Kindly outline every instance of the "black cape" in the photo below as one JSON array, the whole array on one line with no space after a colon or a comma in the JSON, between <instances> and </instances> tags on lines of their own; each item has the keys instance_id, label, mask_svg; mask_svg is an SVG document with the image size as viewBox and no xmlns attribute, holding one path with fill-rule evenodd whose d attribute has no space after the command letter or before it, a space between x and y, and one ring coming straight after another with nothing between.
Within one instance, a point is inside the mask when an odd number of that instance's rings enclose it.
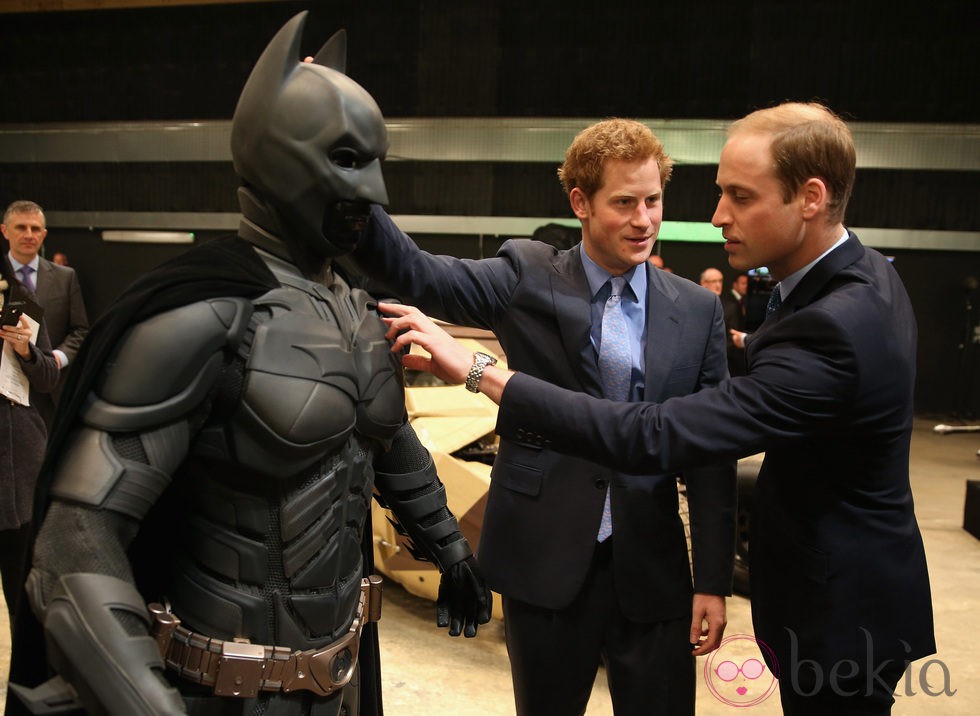
<instances>
[{"instance_id":1,"label":"black cape","mask_svg":"<svg viewBox=\"0 0 980 716\"><path fill-rule=\"evenodd\" d=\"M55 465L93 383L119 340L130 327L157 314L199 301L221 297L255 298L281 285L247 240L233 235L206 242L162 264L132 283L94 324L70 366L49 439L36 490L34 528L36 534L46 513ZM23 598L12 625L12 643L10 681L23 686L36 687L51 676L45 659L43 630ZM382 716L382 703L377 624L371 623L363 629L360 650L360 716ZM365 526L362 549L366 575L373 571L372 529L369 521ZM30 713L13 693L8 690L5 716L22 716Z\"/></svg>"}]
</instances>

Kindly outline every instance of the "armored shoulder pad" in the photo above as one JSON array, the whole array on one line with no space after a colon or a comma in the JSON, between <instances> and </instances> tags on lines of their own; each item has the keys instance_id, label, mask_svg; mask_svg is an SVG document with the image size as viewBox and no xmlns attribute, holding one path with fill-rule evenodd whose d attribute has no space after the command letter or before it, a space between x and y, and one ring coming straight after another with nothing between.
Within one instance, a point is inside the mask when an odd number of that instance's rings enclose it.
<instances>
[{"instance_id":1,"label":"armored shoulder pad","mask_svg":"<svg viewBox=\"0 0 980 716\"><path fill-rule=\"evenodd\" d=\"M229 350L237 346L247 327L252 310L252 302L241 298L219 298L194 303L156 315L132 327L118 343L95 385L84 413L84 422L97 429L132 431L163 424L184 414L202 401L221 369Z\"/></svg>"}]
</instances>

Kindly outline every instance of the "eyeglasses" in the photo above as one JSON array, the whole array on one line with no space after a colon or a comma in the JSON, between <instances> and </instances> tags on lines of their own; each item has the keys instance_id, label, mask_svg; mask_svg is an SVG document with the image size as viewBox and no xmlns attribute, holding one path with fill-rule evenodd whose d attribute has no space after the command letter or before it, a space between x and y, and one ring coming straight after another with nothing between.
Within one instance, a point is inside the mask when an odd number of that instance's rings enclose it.
<instances>
[{"instance_id":1,"label":"eyeglasses","mask_svg":"<svg viewBox=\"0 0 980 716\"><path fill-rule=\"evenodd\" d=\"M759 678L764 672L766 667L759 659L752 658L745 661L740 667L731 661L725 661L719 664L715 669L715 673L722 681L729 682L733 681L740 673L748 679L753 680Z\"/></svg>"}]
</instances>

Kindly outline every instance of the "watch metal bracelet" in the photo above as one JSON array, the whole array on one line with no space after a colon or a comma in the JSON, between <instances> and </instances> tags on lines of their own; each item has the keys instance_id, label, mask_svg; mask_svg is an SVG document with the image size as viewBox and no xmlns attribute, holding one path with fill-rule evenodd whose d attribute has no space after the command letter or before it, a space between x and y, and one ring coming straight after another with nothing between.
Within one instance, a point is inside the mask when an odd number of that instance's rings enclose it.
<instances>
[{"instance_id":1,"label":"watch metal bracelet","mask_svg":"<svg viewBox=\"0 0 980 716\"><path fill-rule=\"evenodd\" d=\"M485 369L489 365L493 365L497 363L497 359L488 354L479 351L474 353L474 361L466 379L465 384L466 389L474 393L479 393L479 384Z\"/></svg>"}]
</instances>

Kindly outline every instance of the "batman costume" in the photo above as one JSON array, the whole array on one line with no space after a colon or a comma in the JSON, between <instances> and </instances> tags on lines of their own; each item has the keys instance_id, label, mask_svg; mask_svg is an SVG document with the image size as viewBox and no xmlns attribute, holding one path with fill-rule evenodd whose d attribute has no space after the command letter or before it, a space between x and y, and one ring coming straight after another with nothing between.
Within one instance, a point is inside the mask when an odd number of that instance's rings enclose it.
<instances>
[{"instance_id":1,"label":"batman costume","mask_svg":"<svg viewBox=\"0 0 980 716\"><path fill-rule=\"evenodd\" d=\"M284 26L268 46L247 80L232 122L232 150L242 214L238 237L209 242L137 281L94 328L76 360L42 474L51 487L26 592L45 633L48 664L58 676L35 690L12 684L10 689L36 708L83 709L92 714L266 714L270 716L367 716L381 713L375 630L380 611L380 579L370 573L370 501L375 490L420 552L442 571L438 624L471 637L490 616L490 595L447 503L431 459L406 421L400 365L384 337L385 329L371 298L335 271L332 263L352 250L372 202L388 203L380 166L388 144L383 118L371 96L344 74L345 35L337 33L309 64L297 61L305 12Z\"/></svg>"}]
</instances>

